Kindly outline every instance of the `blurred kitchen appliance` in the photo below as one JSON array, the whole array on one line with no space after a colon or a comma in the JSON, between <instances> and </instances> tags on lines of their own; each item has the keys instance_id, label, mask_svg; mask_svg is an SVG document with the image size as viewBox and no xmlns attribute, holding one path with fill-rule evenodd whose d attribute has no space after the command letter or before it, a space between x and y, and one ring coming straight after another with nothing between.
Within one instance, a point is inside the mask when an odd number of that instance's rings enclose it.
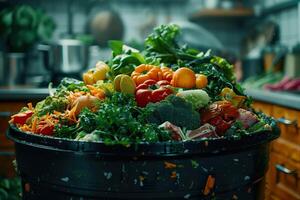
<instances>
[{"instance_id":1,"label":"blurred kitchen appliance","mask_svg":"<svg viewBox=\"0 0 300 200\"><path fill-rule=\"evenodd\" d=\"M28 85L36 87L45 86L50 82L50 75L51 75L48 70L45 69L43 59L43 52L37 49L38 45L34 47L36 48L32 48L31 51L27 52L26 55L26 73L25 84Z\"/></svg>"},{"instance_id":2,"label":"blurred kitchen appliance","mask_svg":"<svg viewBox=\"0 0 300 200\"><path fill-rule=\"evenodd\" d=\"M73 74L80 73L88 67L89 61L89 46L85 44L78 40L72 39L62 39L57 42L49 45L39 45L39 48L43 53L44 64L46 69L55 74Z\"/></svg>"},{"instance_id":3,"label":"blurred kitchen appliance","mask_svg":"<svg viewBox=\"0 0 300 200\"><path fill-rule=\"evenodd\" d=\"M179 42L183 44L188 44L190 47L199 49L204 50L212 49L213 50L220 50L224 49L224 47L220 40L213 34L209 31L203 27L197 24L191 22L183 21L175 21L171 23L178 24L181 28L181 33L178 37Z\"/></svg>"},{"instance_id":4,"label":"blurred kitchen appliance","mask_svg":"<svg viewBox=\"0 0 300 200\"><path fill-rule=\"evenodd\" d=\"M219 1L220 0L203 0L203 4L204 8L211 9L218 7Z\"/></svg>"},{"instance_id":5,"label":"blurred kitchen appliance","mask_svg":"<svg viewBox=\"0 0 300 200\"><path fill-rule=\"evenodd\" d=\"M287 54L285 59L284 68L285 75L287 75L289 77L300 77L300 44L298 44L288 53Z\"/></svg>"},{"instance_id":6,"label":"blurred kitchen appliance","mask_svg":"<svg viewBox=\"0 0 300 200\"><path fill-rule=\"evenodd\" d=\"M12 86L24 84L25 78L25 68L26 64L25 55L24 53L4 53L4 63L1 68L1 73L3 73L1 77L1 85L8 86Z\"/></svg>"},{"instance_id":7,"label":"blurred kitchen appliance","mask_svg":"<svg viewBox=\"0 0 300 200\"><path fill-rule=\"evenodd\" d=\"M4 71L4 65L5 67L4 62L4 53L2 52L0 52L0 85L3 85L4 83L4 76L5 78Z\"/></svg>"},{"instance_id":8,"label":"blurred kitchen appliance","mask_svg":"<svg viewBox=\"0 0 300 200\"><path fill-rule=\"evenodd\" d=\"M233 0L222 0L220 3L221 8L226 9L232 9L234 7L234 3Z\"/></svg>"},{"instance_id":9,"label":"blurred kitchen appliance","mask_svg":"<svg viewBox=\"0 0 300 200\"><path fill-rule=\"evenodd\" d=\"M248 77L262 74L265 71L273 69L274 66L278 67L278 69L282 68L282 59L284 55L284 48L278 44L280 37L280 31L279 27L277 23L271 20L266 20L268 21L263 21L252 25L252 28L249 28L249 32L247 33L242 46L243 48L242 68L243 74L243 80L247 79ZM265 48L269 46L270 48Z\"/></svg>"},{"instance_id":10,"label":"blurred kitchen appliance","mask_svg":"<svg viewBox=\"0 0 300 200\"><path fill-rule=\"evenodd\" d=\"M262 50L260 47L255 47L257 48L253 48L242 60L242 80L244 80L252 76L255 76L260 74L263 73L263 59L261 54Z\"/></svg>"},{"instance_id":11,"label":"blurred kitchen appliance","mask_svg":"<svg viewBox=\"0 0 300 200\"><path fill-rule=\"evenodd\" d=\"M276 72L281 71L283 70L284 60L287 51L286 47L285 47L281 45L271 45L273 46L268 46L264 48L263 52L264 66L264 71L267 72Z\"/></svg>"},{"instance_id":12,"label":"blurred kitchen appliance","mask_svg":"<svg viewBox=\"0 0 300 200\"><path fill-rule=\"evenodd\" d=\"M86 23L86 33L91 34L93 37L96 44L102 47L107 47L108 45L108 41L111 40L122 40L124 35L124 24L122 18L118 12L112 8L110 4L106 2L104 2L100 4L95 1L95 2L89 5L89 7L86 12L88 16L87 19L88 19Z\"/></svg>"}]
</instances>

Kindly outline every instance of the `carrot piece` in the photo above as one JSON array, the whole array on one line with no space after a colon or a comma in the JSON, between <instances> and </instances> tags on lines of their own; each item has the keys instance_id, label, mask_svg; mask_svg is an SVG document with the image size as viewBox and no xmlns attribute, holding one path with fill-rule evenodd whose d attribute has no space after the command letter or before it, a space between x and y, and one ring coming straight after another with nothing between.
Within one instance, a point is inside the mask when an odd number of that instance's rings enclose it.
<instances>
[{"instance_id":1,"label":"carrot piece","mask_svg":"<svg viewBox=\"0 0 300 200\"><path fill-rule=\"evenodd\" d=\"M204 195L208 195L214 187L215 183L215 178L211 175L209 175L207 179L205 187L203 193Z\"/></svg>"}]
</instances>

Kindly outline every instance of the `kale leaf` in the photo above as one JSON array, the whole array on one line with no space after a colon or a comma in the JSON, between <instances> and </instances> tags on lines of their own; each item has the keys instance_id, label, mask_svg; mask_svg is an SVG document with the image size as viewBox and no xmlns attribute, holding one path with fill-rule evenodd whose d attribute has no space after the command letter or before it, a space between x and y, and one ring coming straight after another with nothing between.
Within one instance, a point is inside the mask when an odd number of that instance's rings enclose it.
<instances>
[{"instance_id":1,"label":"kale leaf","mask_svg":"<svg viewBox=\"0 0 300 200\"><path fill-rule=\"evenodd\" d=\"M72 78L65 78L63 79L62 79L56 90L55 95L60 96L66 95L65 94L65 92L72 91L83 91L88 92L89 90L86 86L83 81L80 81L76 79Z\"/></svg>"}]
</instances>

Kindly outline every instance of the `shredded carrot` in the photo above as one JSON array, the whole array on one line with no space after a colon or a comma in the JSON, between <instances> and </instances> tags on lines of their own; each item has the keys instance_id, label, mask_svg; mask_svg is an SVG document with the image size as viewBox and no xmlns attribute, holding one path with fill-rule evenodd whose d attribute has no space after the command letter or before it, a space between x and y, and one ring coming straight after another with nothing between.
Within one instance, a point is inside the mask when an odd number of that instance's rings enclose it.
<instances>
[{"instance_id":1,"label":"shredded carrot","mask_svg":"<svg viewBox=\"0 0 300 200\"><path fill-rule=\"evenodd\" d=\"M33 120L31 130L34 134L36 131L38 119L36 116Z\"/></svg>"},{"instance_id":2,"label":"shredded carrot","mask_svg":"<svg viewBox=\"0 0 300 200\"><path fill-rule=\"evenodd\" d=\"M75 111L77 110L78 104L77 104L69 111L67 111L66 116L70 121L77 122Z\"/></svg>"},{"instance_id":3,"label":"shredded carrot","mask_svg":"<svg viewBox=\"0 0 300 200\"><path fill-rule=\"evenodd\" d=\"M78 99L81 95L82 96L86 94L86 92L80 91L79 92L75 92L74 94L74 92L70 92L69 96L67 98L70 103L68 104L71 105L77 100L77 97Z\"/></svg>"},{"instance_id":4,"label":"shredded carrot","mask_svg":"<svg viewBox=\"0 0 300 200\"><path fill-rule=\"evenodd\" d=\"M53 110L53 114L58 116L62 114L61 112L55 110L54 112Z\"/></svg>"},{"instance_id":5,"label":"shredded carrot","mask_svg":"<svg viewBox=\"0 0 300 200\"><path fill-rule=\"evenodd\" d=\"M169 162L164 162L166 170L167 169L171 169L176 168L176 164Z\"/></svg>"},{"instance_id":6,"label":"shredded carrot","mask_svg":"<svg viewBox=\"0 0 300 200\"><path fill-rule=\"evenodd\" d=\"M31 102L27 104L27 105L29 109L29 110L33 110L33 107Z\"/></svg>"},{"instance_id":7,"label":"shredded carrot","mask_svg":"<svg viewBox=\"0 0 300 200\"><path fill-rule=\"evenodd\" d=\"M18 128L24 132L31 132L31 130L30 126L29 126L26 124L25 124L20 127Z\"/></svg>"},{"instance_id":8,"label":"shredded carrot","mask_svg":"<svg viewBox=\"0 0 300 200\"><path fill-rule=\"evenodd\" d=\"M206 182L205 188L203 192L204 195L208 195L214 187L215 183L215 178L211 175L209 175Z\"/></svg>"},{"instance_id":9,"label":"shredded carrot","mask_svg":"<svg viewBox=\"0 0 300 200\"><path fill-rule=\"evenodd\" d=\"M170 176L170 178L174 178L173 179L177 177L177 175L176 171L173 171Z\"/></svg>"}]
</instances>

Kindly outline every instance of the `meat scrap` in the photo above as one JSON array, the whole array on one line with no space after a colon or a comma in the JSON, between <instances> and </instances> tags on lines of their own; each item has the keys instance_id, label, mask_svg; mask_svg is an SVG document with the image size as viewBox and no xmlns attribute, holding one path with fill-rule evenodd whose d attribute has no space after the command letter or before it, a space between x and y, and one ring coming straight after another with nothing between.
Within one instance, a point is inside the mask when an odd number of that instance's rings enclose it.
<instances>
[{"instance_id":1,"label":"meat scrap","mask_svg":"<svg viewBox=\"0 0 300 200\"><path fill-rule=\"evenodd\" d=\"M181 129L181 128L173 124L168 121L165 122L158 127L160 128L164 128L164 129L169 131L171 134L172 139L176 141L180 141L185 139L186 138Z\"/></svg>"},{"instance_id":2,"label":"meat scrap","mask_svg":"<svg viewBox=\"0 0 300 200\"><path fill-rule=\"evenodd\" d=\"M215 127L207 123L206 123L199 128L191 131L187 131L187 137L190 139L194 139L211 138L217 138L219 137L215 131Z\"/></svg>"},{"instance_id":3,"label":"meat scrap","mask_svg":"<svg viewBox=\"0 0 300 200\"><path fill-rule=\"evenodd\" d=\"M248 128L259 121L256 115L253 113L247 110L240 108L238 109L239 115L237 119L238 120L242 123L244 128L246 129Z\"/></svg>"}]
</instances>

